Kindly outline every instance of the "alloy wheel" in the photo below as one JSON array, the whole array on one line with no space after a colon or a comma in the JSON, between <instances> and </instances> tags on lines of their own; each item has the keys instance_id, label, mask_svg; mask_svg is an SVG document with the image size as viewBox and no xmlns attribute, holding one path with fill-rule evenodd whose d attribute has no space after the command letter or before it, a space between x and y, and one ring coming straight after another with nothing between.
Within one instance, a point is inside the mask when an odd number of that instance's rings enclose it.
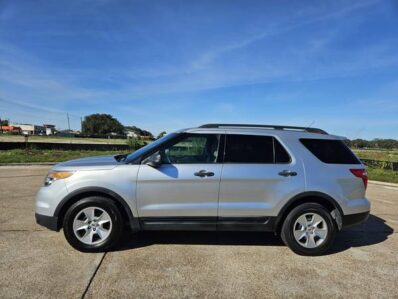
<instances>
[{"instance_id":1,"label":"alloy wheel","mask_svg":"<svg viewBox=\"0 0 398 299\"><path fill-rule=\"evenodd\" d=\"M321 245L326 239L328 235L328 228L325 219L320 215L316 213L305 213L297 218L294 224L293 229L293 234L295 239L297 243L306 248L315 248Z\"/></svg>"},{"instance_id":2,"label":"alloy wheel","mask_svg":"<svg viewBox=\"0 0 398 299\"><path fill-rule=\"evenodd\" d=\"M73 231L78 240L85 244L90 245L94 245L100 243L104 241L109 237L112 230L112 221L110 216L104 209L97 207L87 207L78 212L75 217L73 221Z\"/></svg>"}]
</instances>

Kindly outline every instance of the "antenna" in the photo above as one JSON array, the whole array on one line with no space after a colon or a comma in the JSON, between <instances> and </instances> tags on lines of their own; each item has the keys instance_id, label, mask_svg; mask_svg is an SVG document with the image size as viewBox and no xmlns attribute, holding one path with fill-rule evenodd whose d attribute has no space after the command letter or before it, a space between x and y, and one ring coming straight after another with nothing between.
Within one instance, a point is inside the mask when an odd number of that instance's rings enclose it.
<instances>
[{"instance_id":1,"label":"antenna","mask_svg":"<svg viewBox=\"0 0 398 299\"><path fill-rule=\"evenodd\" d=\"M314 120L306 127L308 128L312 127L312 126L315 122L315 120Z\"/></svg>"}]
</instances>

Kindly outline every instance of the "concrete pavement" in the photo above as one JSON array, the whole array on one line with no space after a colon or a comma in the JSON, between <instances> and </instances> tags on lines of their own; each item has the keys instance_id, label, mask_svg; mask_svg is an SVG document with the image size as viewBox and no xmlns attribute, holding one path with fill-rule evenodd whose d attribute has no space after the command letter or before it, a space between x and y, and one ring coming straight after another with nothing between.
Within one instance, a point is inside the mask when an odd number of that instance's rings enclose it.
<instances>
[{"instance_id":1,"label":"concrete pavement","mask_svg":"<svg viewBox=\"0 0 398 299\"><path fill-rule=\"evenodd\" d=\"M398 226L398 187L369 184L368 195L372 202L372 214L368 222L340 233L330 254L320 257L303 257L296 255L283 245L279 238L267 233L199 232L156 232L140 233L128 238L113 252L94 254L80 253L69 246L65 240L62 232L56 233L36 225L34 218L34 196L48 170L49 166L13 167L0 167L0 298L36 297L53 298L59 297L68 298L126 297L135 298L259 298L282 297L382 297L387 298L398 297L398 237L396 233Z\"/></svg>"}]
</instances>

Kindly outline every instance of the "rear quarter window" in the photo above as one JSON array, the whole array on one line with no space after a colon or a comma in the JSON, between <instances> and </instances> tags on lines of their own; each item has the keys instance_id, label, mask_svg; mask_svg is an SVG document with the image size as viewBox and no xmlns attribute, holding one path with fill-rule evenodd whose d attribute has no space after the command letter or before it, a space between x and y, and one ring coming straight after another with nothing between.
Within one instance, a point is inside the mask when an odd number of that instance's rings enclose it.
<instances>
[{"instance_id":1,"label":"rear quarter window","mask_svg":"<svg viewBox=\"0 0 398 299\"><path fill-rule=\"evenodd\" d=\"M300 142L315 156L321 161L328 164L362 164L359 160L344 143L343 141L339 140L312 139L311 139L300 139Z\"/></svg>"}]
</instances>

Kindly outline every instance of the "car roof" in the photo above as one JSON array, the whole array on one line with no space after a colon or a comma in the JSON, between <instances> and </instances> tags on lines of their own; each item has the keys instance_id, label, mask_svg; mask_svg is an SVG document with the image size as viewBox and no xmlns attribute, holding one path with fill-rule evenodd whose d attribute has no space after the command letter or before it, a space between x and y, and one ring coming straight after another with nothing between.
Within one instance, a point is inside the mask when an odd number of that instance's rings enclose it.
<instances>
[{"instance_id":1,"label":"car roof","mask_svg":"<svg viewBox=\"0 0 398 299\"><path fill-rule=\"evenodd\" d=\"M184 129L177 132L196 133L215 133L240 134L244 134L251 135L249 134L260 135L272 135L279 136L287 138L289 137L296 138L307 138L330 139L346 139L345 137L328 134L327 132L321 129L317 128L306 127L290 126L274 125L240 124L208 124L193 128Z\"/></svg>"},{"instance_id":2,"label":"car roof","mask_svg":"<svg viewBox=\"0 0 398 299\"><path fill-rule=\"evenodd\" d=\"M266 129L283 130L304 131L312 133L328 134L323 130L318 128L308 127L293 126L277 125L254 124L253 124L205 124L198 127L201 128L262 128Z\"/></svg>"}]
</instances>

